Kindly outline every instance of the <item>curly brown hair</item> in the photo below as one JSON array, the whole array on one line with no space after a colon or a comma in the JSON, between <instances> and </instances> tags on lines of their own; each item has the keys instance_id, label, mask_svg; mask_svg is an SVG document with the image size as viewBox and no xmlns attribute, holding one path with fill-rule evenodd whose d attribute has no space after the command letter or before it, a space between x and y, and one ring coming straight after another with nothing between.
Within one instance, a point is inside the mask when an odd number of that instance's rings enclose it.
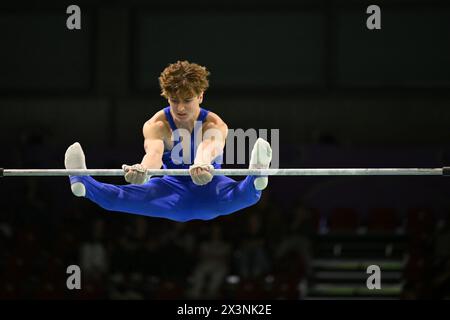
<instances>
[{"instance_id":1,"label":"curly brown hair","mask_svg":"<svg viewBox=\"0 0 450 320\"><path fill-rule=\"evenodd\" d=\"M178 61L175 63L169 65L164 69L159 78L159 83L162 91L161 95L166 98L173 97L188 98L192 98L193 96L197 96L206 91L209 86L209 82L207 78L210 73L206 68L195 63L191 63L185 60L186 61Z\"/></svg>"}]
</instances>

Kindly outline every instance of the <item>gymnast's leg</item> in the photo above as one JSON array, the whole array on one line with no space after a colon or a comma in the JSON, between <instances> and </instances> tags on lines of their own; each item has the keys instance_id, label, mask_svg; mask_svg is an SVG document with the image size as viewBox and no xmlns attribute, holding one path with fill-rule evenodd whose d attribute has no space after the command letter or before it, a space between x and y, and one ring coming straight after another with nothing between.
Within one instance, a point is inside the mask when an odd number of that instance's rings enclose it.
<instances>
[{"instance_id":1,"label":"gymnast's leg","mask_svg":"<svg viewBox=\"0 0 450 320\"><path fill-rule=\"evenodd\" d=\"M176 183L176 181L158 177L151 178L146 184L140 185L129 184L127 185L116 185L100 182L89 176L72 176L70 179L71 183L82 183L86 190L85 197L107 210L123 212L148 216L166 218L178 221L185 221L184 215L179 211L184 207L184 199L186 199L185 190L181 184Z\"/></svg>"},{"instance_id":2,"label":"gymnast's leg","mask_svg":"<svg viewBox=\"0 0 450 320\"><path fill-rule=\"evenodd\" d=\"M215 176L207 187L210 193L208 197L210 200L206 206L211 206L210 212L214 212L213 208L216 207L217 212L216 216L225 214L229 214L255 204L259 201L262 192L268 185L268 177L247 176L243 181L237 181L225 176ZM252 150L249 169L268 169L272 158L272 151L268 142L260 138L256 142ZM205 198L206 191L200 192L198 196Z\"/></svg>"},{"instance_id":3,"label":"gymnast's leg","mask_svg":"<svg viewBox=\"0 0 450 320\"><path fill-rule=\"evenodd\" d=\"M100 182L89 176L71 176L70 180L72 192L77 196L81 197L85 197L107 210L124 212L155 217L162 217L178 221L186 221L187 217L179 211L185 208L184 202L186 198L186 188L181 184L175 180L156 177L149 180L146 184L140 185L115 185ZM84 154L79 143L75 143L67 149L65 157L65 165L67 169L86 169L85 159Z\"/></svg>"},{"instance_id":4,"label":"gymnast's leg","mask_svg":"<svg viewBox=\"0 0 450 320\"><path fill-rule=\"evenodd\" d=\"M232 213L253 205L257 203L261 197L262 191L255 188L255 181L256 177L252 176L248 176L244 180L238 181L225 176L216 176L207 187L215 193L214 197L209 197L215 201L208 201L208 203L211 207L211 212L214 212L213 208L215 207L217 211L216 216Z\"/></svg>"}]
</instances>

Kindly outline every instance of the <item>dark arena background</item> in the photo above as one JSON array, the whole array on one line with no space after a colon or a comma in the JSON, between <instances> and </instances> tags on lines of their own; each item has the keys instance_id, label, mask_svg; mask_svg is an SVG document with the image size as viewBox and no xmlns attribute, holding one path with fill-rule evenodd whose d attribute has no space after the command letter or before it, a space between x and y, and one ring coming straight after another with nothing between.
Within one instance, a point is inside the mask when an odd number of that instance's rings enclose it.
<instances>
[{"instance_id":1,"label":"dark arena background","mask_svg":"<svg viewBox=\"0 0 450 320\"><path fill-rule=\"evenodd\" d=\"M158 75L168 64L184 59L206 66L212 75L202 106L218 114L232 129L279 129L279 168L436 168L450 165L450 5L448 1L417 0L339 1L229 1L178 0L166 1L90 1L57 1L1 2L0 7L0 168L64 168L65 149L77 140L84 148L88 168L121 168L122 164L139 163L144 155L142 125L156 112L169 104L160 94ZM450 299L450 178L439 176L269 177L269 185L256 205L227 216L208 221L173 222L169 220L108 211L83 198L73 197L67 177L3 177L0 181L0 299L79 299L218 300L407 299ZM71 4L81 9L81 29L69 29L66 24L72 13L65 12ZM370 5L380 6L381 29L368 29L367 22L372 14L365 12ZM71 266L80 266L82 289L68 288ZM99 177L100 181L126 185L122 177ZM223 165L227 168L248 168L248 155L246 164Z\"/></svg>"}]
</instances>

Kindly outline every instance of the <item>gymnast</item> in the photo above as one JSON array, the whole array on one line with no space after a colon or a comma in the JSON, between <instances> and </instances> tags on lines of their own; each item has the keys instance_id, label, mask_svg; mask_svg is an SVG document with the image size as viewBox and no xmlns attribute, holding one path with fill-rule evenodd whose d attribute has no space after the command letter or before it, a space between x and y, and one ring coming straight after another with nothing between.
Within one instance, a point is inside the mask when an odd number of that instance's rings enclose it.
<instances>
[{"instance_id":1,"label":"gymnast","mask_svg":"<svg viewBox=\"0 0 450 320\"><path fill-rule=\"evenodd\" d=\"M209 220L236 212L257 203L268 183L268 176L249 176L238 182L226 176L214 176L214 169L219 169L228 131L227 124L216 114L201 107L205 92L209 85L208 77L210 73L205 67L186 61L177 61L164 69L159 78L162 96L168 100L169 106L157 112L143 125L144 146L145 154L140 164L123 165L124 175L127 185L116 185L99 182L90 176L70 176L71 191L75 196L87 198L107 210L169 219L180 222L184 222L196 219ZM272 158L272 150L268 142L260 138L254 144L250 158L249 169L268 169ZM86 169L85 155L80 144L77 142L69 146L65 154L65 169ZM188 169L190 176L172 176L152 177L147 173L146 169L160 169L161 165L165 169ZM200 143L194 142L197 132L201 132Z\"/></svg>"}]
</instances>

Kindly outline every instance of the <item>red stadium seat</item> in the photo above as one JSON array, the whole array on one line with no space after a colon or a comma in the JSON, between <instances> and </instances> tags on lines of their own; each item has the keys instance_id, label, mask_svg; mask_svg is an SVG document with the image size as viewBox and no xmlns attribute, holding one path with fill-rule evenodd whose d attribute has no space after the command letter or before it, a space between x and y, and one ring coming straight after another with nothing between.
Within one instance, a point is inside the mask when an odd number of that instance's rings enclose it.
<instances>
[{"instance_id":1,"label":"red stadium seat","mask_svg":"<svg viewBox=\"0 0 450 320\"><path fill-rule=\"evenodd\" d=\"M412 235L419 235L424 232L428 232L432 230L434 225L434 213L432 209L428 208L412 208L407 211L407 219L406 228L408 233Z\"/></svg>"},{"instance_id":2,"label":"red stadium seat","mask_svg":"<svg viewBox=\"0 0 450 320\"><path fill-rule=\"evenodd\" d=\"M399 222L395 208L375 208L370 210L369 209L368 220L368 230L378 232L394 232L397 227L399 227Z\"/></svg>"},{"instance_id":3,"label":"red stadium seat","mask_svg":"<svg viewBox=\"0 0 450 320\"><path fill-rule=\"evenodd\" d=\"M329 218L329 227L330 231L336 231L355 232L359 226L360 222L359 216L355 209L351 208L336 208L333 209Z\"/></svg>"}]
</instances>

